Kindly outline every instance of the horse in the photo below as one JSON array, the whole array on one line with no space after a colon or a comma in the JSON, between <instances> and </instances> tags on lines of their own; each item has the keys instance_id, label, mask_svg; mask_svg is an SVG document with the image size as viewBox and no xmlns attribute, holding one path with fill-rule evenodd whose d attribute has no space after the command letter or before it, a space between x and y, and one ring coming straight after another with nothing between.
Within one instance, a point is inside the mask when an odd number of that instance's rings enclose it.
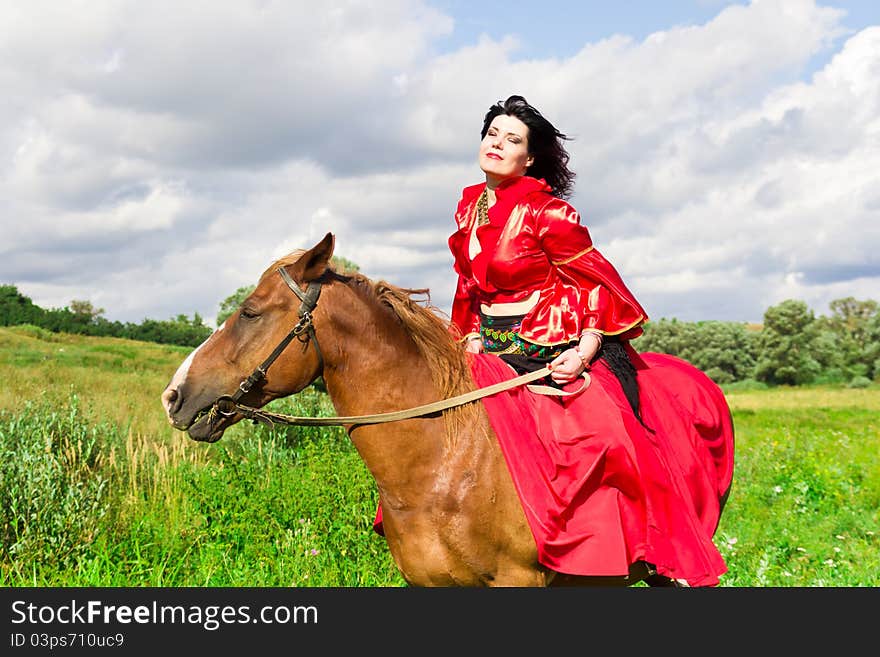
<instances>
[{"instance_id":1,"label":"horse","mask_svg":"<svg viewBox=\"0 0 880 657\"><path fill-rule=\"evenodd\" d=\"M329 232L313 248L296 251L274 262L262 275L254 290L225 322L183 361L160 397L170 424L196 441L216 442L230 426L245 418L235 403L261 408L273 400L298 393L321 377L338 414L353 417L417 407L474 390L465 352L436 308L417 299L429 291L399 288L384 281L375 282L359 273L339 274L330 265L336 238ZM486 411L482 403L468 403L440 412L384 423L347 424L349 437L377 484L383 533L391 556L409 586L487 586L532 587L596 585L675 585L675 581L657 574L650 564L640 560L619 576L573 575L554 571L541 563L522 503Z\"/></svg>"}]
</instances>

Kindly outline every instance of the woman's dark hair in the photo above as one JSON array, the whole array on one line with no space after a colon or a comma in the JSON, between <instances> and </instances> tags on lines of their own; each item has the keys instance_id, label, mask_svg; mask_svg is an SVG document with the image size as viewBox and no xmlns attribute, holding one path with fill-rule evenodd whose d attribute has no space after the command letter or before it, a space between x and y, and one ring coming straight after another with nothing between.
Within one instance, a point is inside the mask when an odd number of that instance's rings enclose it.
<instances>
[{"instance_id":1,"label":"woman's dark hair","mask_svg":"<svg viewBox=\"0 0 880 657\"><path fill-rule=\"evenodd\" d=\"M519 95L512 95L505 101L499 101L491 107L485 116L480 138L485 137L493 119L501 114L512 116L523 122L529 128L528 141L529 152L533 157L533 164L525 171L531 177L544 179L550 187L553 195L565 199L570 195L574 180L576 174L568 169L569 155L563 146L563 140L571 139L556 129L540 112Z\"/></svg>"}]
</instances>

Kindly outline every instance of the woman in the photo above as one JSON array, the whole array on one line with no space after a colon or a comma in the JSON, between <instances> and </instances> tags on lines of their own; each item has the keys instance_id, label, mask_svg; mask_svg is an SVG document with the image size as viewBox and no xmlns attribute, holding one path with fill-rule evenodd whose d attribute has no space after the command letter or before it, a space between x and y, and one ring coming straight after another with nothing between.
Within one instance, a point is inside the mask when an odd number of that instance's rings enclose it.
<instances>
[{"instance_id":1,"label":"woman","mask_svg":"<svg viewBox=\"0 0 880 657\"><path fill-rule=\"evenodd\" d=\"M494 104L485 117L478 159L487 183L465 188L456 217L459 229L449 240L460 278L451 314L455 324L463 332L468 351L499 351L546 359L552 355L552 380L558 384L570 382L588 367L607 335L627 339L638 336L647 316L612 266L594 249L587 229L580 224L578 213L564 199L571 187L575 175L567 168L568 156L560 140L567 138L520 96L512 96L503 104ZM481 306L492 306L495 312L481 312ZM510 335L515 345L497 339Z\"/></svg>"},{"instance_id":2,"label":"woman","mask_svg":"<svg viewBox=\"0 0 880 657\"><path fill-rule=\"evenodd\" d=\"M457 229L448 240L459 279L452 307L452 327L470 353L476 384L482 386L549 363L551 384L568 396L551 396L522 391L486 398L484 402L510 468L538 547L539 561L555 571L579 575L627 576L635 562L647 562L663 578L693 585L714 585L726 568L711 539L720 511L713 482L703 474L704 464L687 462L692 443L701 440L694 415L643 389L656 375L629 345L629 340L639 336L648 317L614 268L594 246L575 209L564 200L574 183L561 133L520 95L493 105L484 117L478 160L486 182L464 188L455 216Z\"/></svg>"}]
</instances>

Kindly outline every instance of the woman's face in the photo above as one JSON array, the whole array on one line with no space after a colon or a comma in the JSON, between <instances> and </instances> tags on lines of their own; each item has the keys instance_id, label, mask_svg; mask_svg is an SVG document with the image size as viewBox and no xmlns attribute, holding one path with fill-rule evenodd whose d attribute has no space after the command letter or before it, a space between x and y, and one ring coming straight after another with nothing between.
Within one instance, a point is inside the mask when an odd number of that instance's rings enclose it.
<instances>
[{"instance_id":1,"label":"woman's face","mask_svg":"<svg viewBox=\"0 0 880 657\"><path fill-rule=\"evenodd\" d=\"M481 143L479 153L479 165L486 175L487 181L495 184L511 177L524 175L526 169L532 165L534 159L528 152L528 127L516 117L502 114L493 119Z\"/></svg>"}]
</instances>

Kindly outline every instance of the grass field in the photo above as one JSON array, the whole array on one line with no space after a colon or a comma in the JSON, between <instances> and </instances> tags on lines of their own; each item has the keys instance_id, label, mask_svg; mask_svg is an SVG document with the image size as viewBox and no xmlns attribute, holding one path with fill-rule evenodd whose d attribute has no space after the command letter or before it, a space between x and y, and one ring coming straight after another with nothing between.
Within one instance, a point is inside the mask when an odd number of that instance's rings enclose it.
<instances>
[{"instance_id":1,"label":"grass field","mask_svg":"<svg viewBox=\"0 0 880 657\"><path fill-rule=\"evenodd\" d=\"M0 586L403 586L382 538L370 530L376 503L375 485L341 428L292 428L276 430L241 422L214 445L195 443L168 426L158 398L188 349L122 340L52 334L33 327L0 328L0 371L6 392L0 399L0 537ZM880 386L861 389L827 387L728 391L738 438L733 490L714 539L729 565L722 587L797 586L865 587L880 586ZM275 402L276 410L298 415L332 415L328 398L311 388L294 399Z\"/></svg>"}]
</instances>

